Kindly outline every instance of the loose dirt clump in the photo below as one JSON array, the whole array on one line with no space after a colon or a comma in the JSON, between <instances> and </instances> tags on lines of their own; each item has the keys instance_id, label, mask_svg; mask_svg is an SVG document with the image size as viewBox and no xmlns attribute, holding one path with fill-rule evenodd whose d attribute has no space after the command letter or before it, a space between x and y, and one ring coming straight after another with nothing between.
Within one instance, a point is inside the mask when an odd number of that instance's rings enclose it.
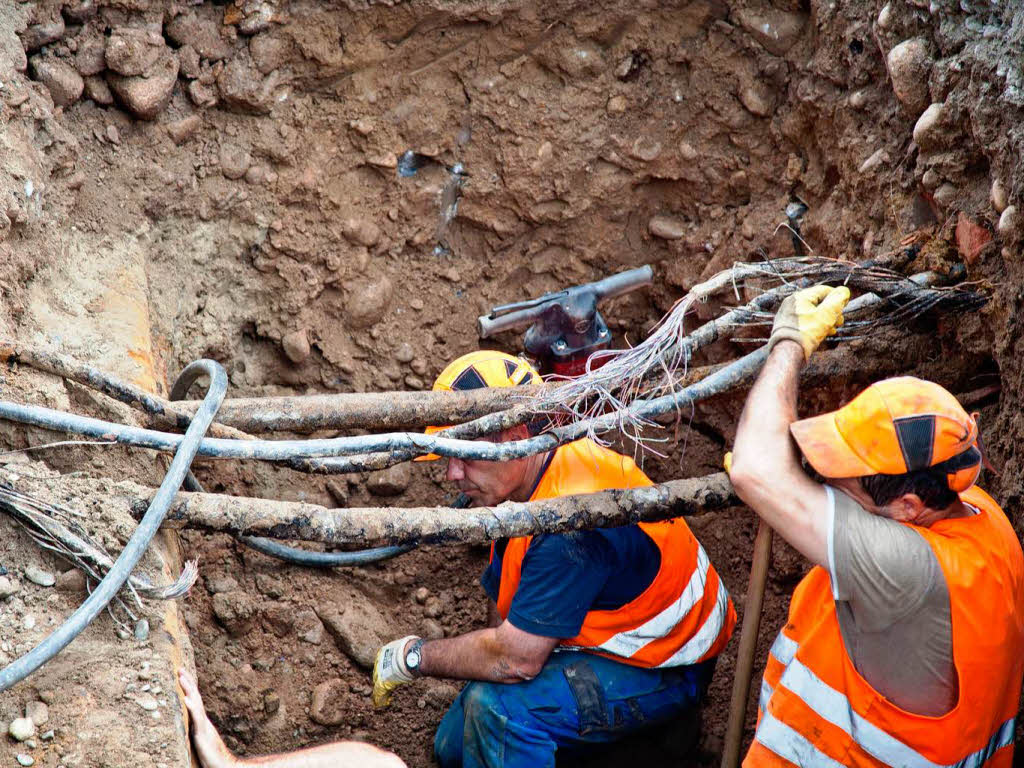
<instances>
[{"instance_id":1,"label":"loose dirt clump","mask_svg":"<svg viewBox=\"0 0 1024 768\"><path fill-rule=\"evenodd\" d=\"M859 261L910 249L919 268L960 266L994 298L982 311L953 321L930 318L852 341L814 362L800 402L807 412L829 408L878 377L904 371L937 379L981 408L985 444L1000 474L984 480L1014 518L1024 492L1023 428L1014 397L1022 382L1021 323L1022 43L1016 8L954 2L698 0L675 2L289 2L282 0L184 4L162 0L30 0L0 9L0 335L61 350L162 393L188 361L207 356L226 366L233 396L425 389L450 359L478 347L474 318L488 308L650 263L656 284L601 308L619 344L636 342L691 284L738 261L793 254L794 248ZM388 711L371 709L368 665L377 644L408 632L434 637L462 633L483 623L482 548L425 548L380 565L320 572L286 566L222 536L184 534L185 553L200 558L201 581L183 605L204 697L231 747L247 754L287 749L335 738L362 738L396 751L413 766L429 765L433 729L460 685L426 680L400 692ZM452 495L439 464L323 479L263 465L204 461L195 470L208 490L341 506L442 503ZM668 425L672 441L644 465L656 481L718 470L743 401L731 396L705 403ZM747 510L734 510L693 521L739 607L745 594L755 522ZM164 466L145 454L67 446L34 456L58 471L158 485ZM85 389L10 367L0 380L3 396L126 421L135 417ZM776 547L758 657L762 661L805 564L781 543ZM718 762L736 643L718 664L697 762ZM41 431L2 426L3 445L18 448L54 439ZM750 345L723 342L696 363L733 358ZM508 332L493 344L518 352L520 339ZM75 662L62 656L46 671L58 676ZM104 691L118 672L94 671ZM21 708L3 696L0 718ZM721 311L707 303L694 321Z\"/></svg>"}]
</instances>

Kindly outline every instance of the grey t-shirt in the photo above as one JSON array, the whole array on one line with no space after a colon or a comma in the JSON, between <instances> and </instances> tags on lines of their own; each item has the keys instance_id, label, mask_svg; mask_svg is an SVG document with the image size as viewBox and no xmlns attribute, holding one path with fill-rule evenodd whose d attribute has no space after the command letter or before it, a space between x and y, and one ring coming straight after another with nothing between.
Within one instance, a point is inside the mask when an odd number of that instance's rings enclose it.
<instances>
[{"instance_id":1,"label":"grey t-shirt","mask_svg":"<svg viewBox=\"0 0 1024 768\"><path fill-rule=\"evenodd\" d=\"M839 490L826 486L830 510L828 551L831 579L842 638L855 668L871 686L898 707L916 714L936 717L953 709L957 699L957 678L952 655L952 634L949 593L943 572L932 549L917 530L869 512Z\"/></svg>"}]
</instances>

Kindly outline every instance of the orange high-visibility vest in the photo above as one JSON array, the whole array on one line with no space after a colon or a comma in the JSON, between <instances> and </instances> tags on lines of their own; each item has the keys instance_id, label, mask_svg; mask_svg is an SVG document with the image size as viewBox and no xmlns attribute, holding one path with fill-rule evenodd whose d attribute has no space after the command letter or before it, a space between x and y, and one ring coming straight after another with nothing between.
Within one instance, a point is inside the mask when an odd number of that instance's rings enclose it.
<instances>
[{"instance_id":1,"label":"orange high-visibility vest","mask_svg":"<svg viewBox=\"0 0 1024 768\"><path fill-rule=\"evenodd\" d=\"M661 522L639 524L661 552L661 565L654 579L643 593L619 609L588 611L578 636L561 640L560 645L598 653L632 665L646 667L669 667L693 664L717 655L729 640L737 618L727 590L698 542L682 517ZM585 439L558 447L531 500L616 489L641 487L653 484L632 460ZM507 618L520 579L522 562L533 537L510 538L503 556L497 608L502 619Z\"/></svg>"},{"instance_id":2,"label":"orange high-visibility vest","mask_svg":"<svg viewBox=\"0 0 1024 768\"><path fill-rule=\"evenodd\" d=\"M953 657L960 687L956 708L941 717L918 716L896 707L861 678L845 651L827 571L815 566L794 591L788 621L772 646L763 678L756 736L743 764L745 768L804 766L890 766L979 768L983 766L1011 766L1015 718L1024 670L1024 556L1013 529L995 501L976 486L959 495L962 500L980 510L978 515L941 521L928 528L914 527L931 546L943 571L950 594Z\"/></svg>"}]
</instances>

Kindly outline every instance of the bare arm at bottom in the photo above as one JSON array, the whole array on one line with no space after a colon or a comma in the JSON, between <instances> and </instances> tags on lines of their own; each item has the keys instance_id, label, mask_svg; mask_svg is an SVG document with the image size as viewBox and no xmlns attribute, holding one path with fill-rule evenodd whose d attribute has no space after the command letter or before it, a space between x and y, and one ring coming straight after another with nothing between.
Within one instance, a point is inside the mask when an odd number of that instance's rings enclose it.
<instances>
[{"instance_id":1,"label":"bare arm at bottom","mask_svg":"<svg viewBox=\"0 0 1024 768\"><path fill-rule=\"evenodd\" d=\"M357 742L335 742L283 754L238 758L228 748L207 715L196 681L183 670L179 674L179 682L184 693L184 702L191 716L192 740L203 768L228 768L250 766L269 768L405 768L405 763L395 755L368 744Z\"/></svg>"}]
</instances>

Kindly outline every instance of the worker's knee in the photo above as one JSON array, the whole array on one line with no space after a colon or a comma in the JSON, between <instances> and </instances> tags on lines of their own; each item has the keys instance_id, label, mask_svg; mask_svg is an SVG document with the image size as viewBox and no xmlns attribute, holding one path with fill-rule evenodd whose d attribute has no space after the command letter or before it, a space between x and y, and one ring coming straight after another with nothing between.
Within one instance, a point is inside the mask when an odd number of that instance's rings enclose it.
<instances>
[{"instance_id":1,"label":"worker's knee","mask_svg":"<svg viewBox=\"0 0 1024 768\"><path fill-rule=\"evenodd\" d=\"M464 727L463 694L459 695L442 718L435 735L434 744L434 751L438 764L443 768L460 768L462 761L464 734Z\"/></svg>"},{"instance_id":2,"label":"worker's knee","mask_svg":"<svg viewBox=\"0 0 1024 768\"><path fill-rule=\"evenodd\" d=\"M480 682L475 682L468 685L463 693L463 704L465 723L479 727L503 715L504 708L501 704L501 689L509 686L501 684Z\"/></svg>"}]
</instances>

